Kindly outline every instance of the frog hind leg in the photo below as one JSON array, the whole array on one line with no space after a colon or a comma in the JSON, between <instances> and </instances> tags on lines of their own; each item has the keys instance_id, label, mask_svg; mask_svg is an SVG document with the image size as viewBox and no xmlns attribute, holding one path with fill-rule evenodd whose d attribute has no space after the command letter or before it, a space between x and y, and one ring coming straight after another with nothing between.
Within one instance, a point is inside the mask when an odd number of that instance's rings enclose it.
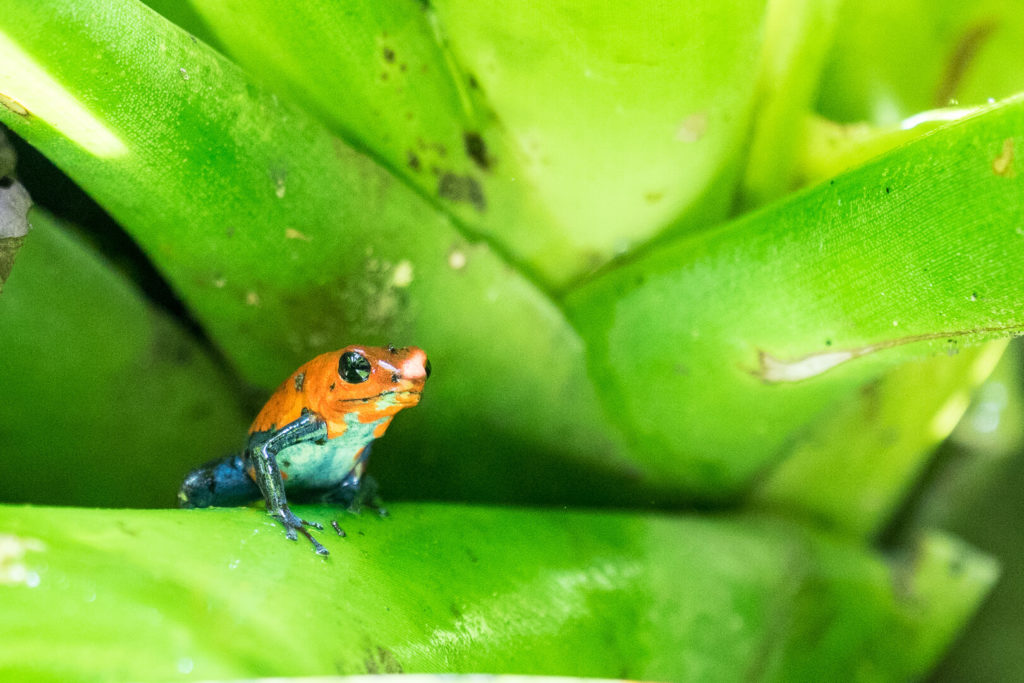
<instances>
[{"instance_id":1,"label":"frog hind leg","mask_svg":"<svg viewBox=\"0 0 1024 683\"><path fill-rule=\"evenodd\" d=\"M242 456L236 454L208 462L193 470L187 474L177 495L179 506L183 508L202 508L214 506L222 506L226 507L244 505L259 499L262 494L255 483L248 475Z\"/></svg>"},{"instance_id":2,"label":"frog hind leg","mask_svg":"<svg viewBox=\"0 0 1024 683\"><path fill-rule=\"evenodd\" d=\"M304 410L300 418L271 432L254 434L245 453L245 461L252 470L252 475L265 500L268 514L283 524L288 540L297 540L297 532L303 534L312 544L316 553L320 555L329 555L329 551L320 544L305 527L309 526L322 530L321 524L304 520L295 515L288 506L282 476L275 457L282 450L295 444L307 441L324 441L327 437L327 425L316 413Z\"/></svg>"},{"instance_id":3,"label":"frog hind leg","mask_svg":"<svg viewBox=\"0 0 1024 683\"><path fill-rule=\"evenodd\" d=\"M326 491L321 498L324 502L344 504L350 512L358 514L364 506L374 510L382 517L388 516L388 512L383 506L383 502L378 494L379 486L374 478L365 474L367 463L373 443L366 445L360 454L356 464L346 477L336 486Z\"/></svg>"}]
</instances>

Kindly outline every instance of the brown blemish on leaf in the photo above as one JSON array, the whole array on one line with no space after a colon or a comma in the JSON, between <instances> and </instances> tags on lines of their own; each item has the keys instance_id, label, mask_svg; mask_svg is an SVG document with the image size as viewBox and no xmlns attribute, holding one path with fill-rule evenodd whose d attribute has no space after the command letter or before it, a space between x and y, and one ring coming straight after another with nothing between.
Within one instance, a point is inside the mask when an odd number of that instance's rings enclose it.
<instances>
[{"instance_id":1,"label":"brown blemish on leaf","mask_svg":"<svg viewBox=\"0 0 1024 683\"><path fill-rule=\"evenodd\" d=\"M457 202L467 202L473 205L478 211L483 212L486 208L486 202L481 185L477 180L468 175L457 175L451 172L447 172L442 174L439 180L437 194L442 198Z\"/></svg>"},{"instance_id":2,"label":"brown blemish on leaf","mask_svg":"<svg viewBox=\"0 0 1024 683\"><path fill-rule=\"evenodd\" d=\"M791 360L780 359L763 350L758 351L758 368L751 373L765 383L796 382L817 376L847 361L887 349L918 342L946 339L954 345L956 338L989 333L1003 333L1014 336L1022 334L1020 326L996 326L914 335L888 340L871 345L849 349L816 352Z\"/></svg>"},{"instance_id":3,"label":"brown blemish on leaf","mask_svg":"<svg viewBox=\"0 0 1024 683\"><path fill-rule=\"evenodd\" d=\"M943 75L938 84L933 101L935 107L947 107L956 99L956 94L968 69L976 57L982 46L991 36L997 27L997 23L991 19L975 25L967 30L956 45L950 58L947 62Z\"/></svg>"},{"instance_id":4,"label":"brown blemish on leaf","mask_svg":"<svg viewBox=\"0 0 1024 683\"><path fill-rule=\"evenodd\" d=\"M676 140L683 142L692 143L696 142L703 138L707 130L708 122L708 116L706 112L697 112L686 117L680 124L676 132Z\"/></svg>"},{"instance_id":5,"label":"brown blemish on leaf","mask_svg":"<svg viewBox=\"0 0 1024 683\"><path fill-rule=\"evenodd\" d=\"M292 228L286 228L285 232L285 236L287 239L298 240L309 242L312 241L310 237L299 231Z\"/></svg>"},{"instance_id":6,"label":"brown blemish on leaf","mask_svg":"<svg viewBox=\"0 0 1024 683\"><path fill-rule=\"evenodd\" d=\"M1014 161L1014 143L1013 138L1006 138L1003 142L1001 153L992 161L992 167L994 172L998 175L1004 177L1011 178L1015 176Z\"/></svg>"},{"instance_id":7,"label":"brown blemish on leaf","mask_svg":"<svg viewBox=\"0 0 1024 683\"><path fill-rule=\"evenodd\" d=\"M382 50L382 55L385 61L392 64L395 60L395 54L394 50L388 47L384 47Z\"/></svg>"},{"instance_id":8,"label":"brown blemish on leaf","mask_svg":"<svg viewBox=\"0 0 1024 683\"><path fill-rule=\"evenodd\" d=\"M18 116L27 117L31 114L26 107L16 100L0 92L0 105L1 105Z\"/></svg>"}]
</instances>

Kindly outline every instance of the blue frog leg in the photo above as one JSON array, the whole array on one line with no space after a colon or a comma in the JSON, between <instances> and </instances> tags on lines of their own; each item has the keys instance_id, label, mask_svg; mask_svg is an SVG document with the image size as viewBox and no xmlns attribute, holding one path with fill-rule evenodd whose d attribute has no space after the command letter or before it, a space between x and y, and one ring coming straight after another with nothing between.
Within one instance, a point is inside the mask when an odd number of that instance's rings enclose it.
<instances>
[{"instance_id":1,"label":"blue frog leg","mask_svg":"<svg viewBox=\"0 0 1024 683\"><path fill-rule=\"evenodd\" d=\"M235 454L206 463L188 473L184 480L178 495L179 506L185 508L201 508L213 506L235 506L247 504L260 498L261 492L254 481L248 476L242 455Z\"/></svg>"},{"instance_id":2,"label":"blue frog leg","mask_svg":"<svg viewBox=\"0 0 1024 683\"><path fill-rule=\"evenodd\" d=\"M323 530L321 524L300 519L290 509L287 503L282 476L276 461L276 455L287 447L306 441L323 442L327 437L327 426L324 420L314 413L304 410L300 418L273 431L253 434L243 457L254 468L256 482L265 500L268 514L282 523L290 540L297 540L296 531L300 532L312 543L317 554L324 555L330 554L309 532L305 527L310 526Z\"/></svg>"}]
</instances>

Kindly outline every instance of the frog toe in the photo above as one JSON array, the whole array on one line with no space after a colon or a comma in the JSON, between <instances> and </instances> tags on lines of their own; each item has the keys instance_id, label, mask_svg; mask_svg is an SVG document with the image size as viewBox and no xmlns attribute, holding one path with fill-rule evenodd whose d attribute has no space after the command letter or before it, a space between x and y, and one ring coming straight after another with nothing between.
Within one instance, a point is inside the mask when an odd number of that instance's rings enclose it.
<instances>
[{"instance_id":1,"label":"frog toe","mask_svg":"<svg viewBox=\"0 0 1024 683\"><path fill-rule=\"evenodd\" d=\"M290 540L297 541L297 533L300 533L308 539L313 546L315 552L319 555L325 556L330 554L328 550L306 529L306 525L321 530L324 528L320 523L304 520L295 515L288 507L285 507L278 511L270 513L272 517L280 521L285 528L286 532L286 537Z\"/></svg>"}]
</instances>

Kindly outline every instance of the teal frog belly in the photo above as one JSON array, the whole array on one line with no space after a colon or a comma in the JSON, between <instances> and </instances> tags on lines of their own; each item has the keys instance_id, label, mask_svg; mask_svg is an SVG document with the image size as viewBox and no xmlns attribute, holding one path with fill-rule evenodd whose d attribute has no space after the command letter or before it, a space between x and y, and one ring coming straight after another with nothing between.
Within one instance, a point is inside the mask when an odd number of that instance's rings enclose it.
<instances>
[{"instance_id":1,"label":"teal frog belly","mask_svg":"<svg viewBox=\"0 0 1024 683\"><path fill-rule=\"evenodd\" d=\"M355 414L345 415L346 430L343 434L322 443L300 442L281 450L277 457L277 464L285 478L286 487L311 488L328 488L338 485L354 468L363 449L374 440L374 430L382 420L366 423L360 422Z\"/></svg>"}]
</instances>

